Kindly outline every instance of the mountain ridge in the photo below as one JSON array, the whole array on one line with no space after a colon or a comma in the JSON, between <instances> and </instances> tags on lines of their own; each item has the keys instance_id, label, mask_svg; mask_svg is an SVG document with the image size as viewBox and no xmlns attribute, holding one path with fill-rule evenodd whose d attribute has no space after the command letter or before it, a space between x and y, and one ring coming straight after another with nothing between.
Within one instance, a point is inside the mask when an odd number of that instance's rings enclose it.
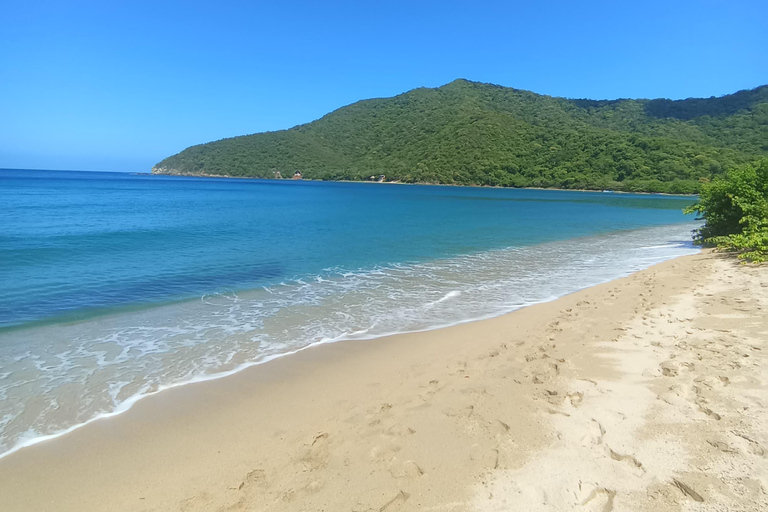
<instances>
[{"instance_id":1,"label":"mountain ridge","mask_svg":"<svg viewBox=\"0 0 768 512\"><path fill-rule=\"evenodd\" d=\"M314 121L283 130L232 137L190 147L155 164L152 173L268 178L301 171L306 179L366 180L384 174L388 181L474 185L523 186L685 193L696 192L699 184L736 165L768 154L768 85L711 98L590 100L561 98L497 85L458 79L437 88L417 88L393 97L361 100L335 110Z\"/></svg>"}]
</instances>

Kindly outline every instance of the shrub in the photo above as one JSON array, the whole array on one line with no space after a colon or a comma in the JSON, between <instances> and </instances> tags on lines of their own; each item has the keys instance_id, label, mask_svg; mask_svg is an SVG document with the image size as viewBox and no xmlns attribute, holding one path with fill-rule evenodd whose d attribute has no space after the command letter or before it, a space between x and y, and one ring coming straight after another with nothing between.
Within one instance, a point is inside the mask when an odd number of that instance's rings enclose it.
<instances>
[{"instance_id":1,"label":"shrub","mask_svg":"<svg viewBox=\"0 0 768 512\"><path fill-rule=\"evenodd\" d=\"M705 220L705 225L695 233L694 238L697 243L716 246L718 250L739 252L739 258L754 262L768 261L768 159L763 159L755 163L743 165L730 170L724 177L716 178L711 183L702 183L699 203L686 208L685 213L699 213L701 219Z\"/></svg>"}]
</instances>

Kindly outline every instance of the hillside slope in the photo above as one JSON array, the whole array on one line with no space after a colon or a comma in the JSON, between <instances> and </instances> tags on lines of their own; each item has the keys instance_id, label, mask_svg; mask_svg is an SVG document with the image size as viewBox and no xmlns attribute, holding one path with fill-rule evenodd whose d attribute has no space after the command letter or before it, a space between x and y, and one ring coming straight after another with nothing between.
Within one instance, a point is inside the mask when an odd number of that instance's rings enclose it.
<instances>
[{"instance_id":1,"label":"hillside slope","mask_svg":"<svg viewBox=\"0 0 768 512\"><path fill-rule=\"evenodd\" d=\"M718 98L677 100L574 100L540 95L526 91L458 79L437 89L419 88L392 98L364 100L337 110L313 122L286 130L236 137L194 146L161 161L153 169L153 173L273 178L278 170L285 178L300 170L305 178L363 180L383 173L389 181L464 184L684 192L695 192L701 180L709 179L724 169L768 153L768 85Z\"/></svg>"}]
</instances>

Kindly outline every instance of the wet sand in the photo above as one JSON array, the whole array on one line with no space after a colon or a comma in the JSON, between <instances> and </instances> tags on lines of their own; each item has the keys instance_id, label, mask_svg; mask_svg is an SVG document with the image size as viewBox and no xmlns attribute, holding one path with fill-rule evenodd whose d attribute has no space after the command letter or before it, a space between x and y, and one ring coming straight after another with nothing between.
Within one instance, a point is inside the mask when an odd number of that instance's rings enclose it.
<instances>
[{"instance_id":1,"label":"wet sand","mask_svg":"<svg viewBox=\"0 0 768 512\"><path fill-rule=\"evenodd\" d=\"M586 511L768 510L768 314L768 267L741 266L729 258L707 253L669 261L624 278L497 318L429 332L321 346L218 380L172 389L141 401L125 414L88 425L62 437L26 448L0 460L0 508L4 511L222 511L226 510L313 511L497 511L577 510Z\"/></svg>"}]
</instances>

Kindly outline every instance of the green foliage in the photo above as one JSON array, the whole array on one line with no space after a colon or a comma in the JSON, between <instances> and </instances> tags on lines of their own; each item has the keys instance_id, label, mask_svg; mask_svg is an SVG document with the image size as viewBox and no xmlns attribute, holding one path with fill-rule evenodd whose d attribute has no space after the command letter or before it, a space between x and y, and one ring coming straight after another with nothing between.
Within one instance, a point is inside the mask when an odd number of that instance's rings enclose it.
<instances>
[{"instance_id":1,"label":"green foliage","mask_svg":"<svg viewBox=\"0 0 768 512\"><path fill-rule=\"evenodd\" d=\"M392 98L365 100L337 110L314 122L281 131L242 136L194 146L157 164L152 172L176 174L213 175L272 178L277 171L287 178L299 169L307 179L366 180L372 175L386 175L387 181L518 187L547 187L677 193L696 193L702 181L710 180L726 169L768 154L768 86L719 98L674 101L666 100L631 100L597 101L556 98L493 85L459 80L435 89L419 88Z\"/></svg>"},{"instance_id":2,"label":"green foliage","mask_svg":"<svg viewBox=\"0 0 768 512\"><path fill-rule=\"evenodd\" d=\"M698 212L706 223L695 235L696 241L700 243L714 245L720 250L740 252L739 257L748 261L760 262L768 260L768 157L753 164L747 164L729 171L726 175L702 186L700 201L686 209L686 213Z\"/></svg>"}]
</instances>

